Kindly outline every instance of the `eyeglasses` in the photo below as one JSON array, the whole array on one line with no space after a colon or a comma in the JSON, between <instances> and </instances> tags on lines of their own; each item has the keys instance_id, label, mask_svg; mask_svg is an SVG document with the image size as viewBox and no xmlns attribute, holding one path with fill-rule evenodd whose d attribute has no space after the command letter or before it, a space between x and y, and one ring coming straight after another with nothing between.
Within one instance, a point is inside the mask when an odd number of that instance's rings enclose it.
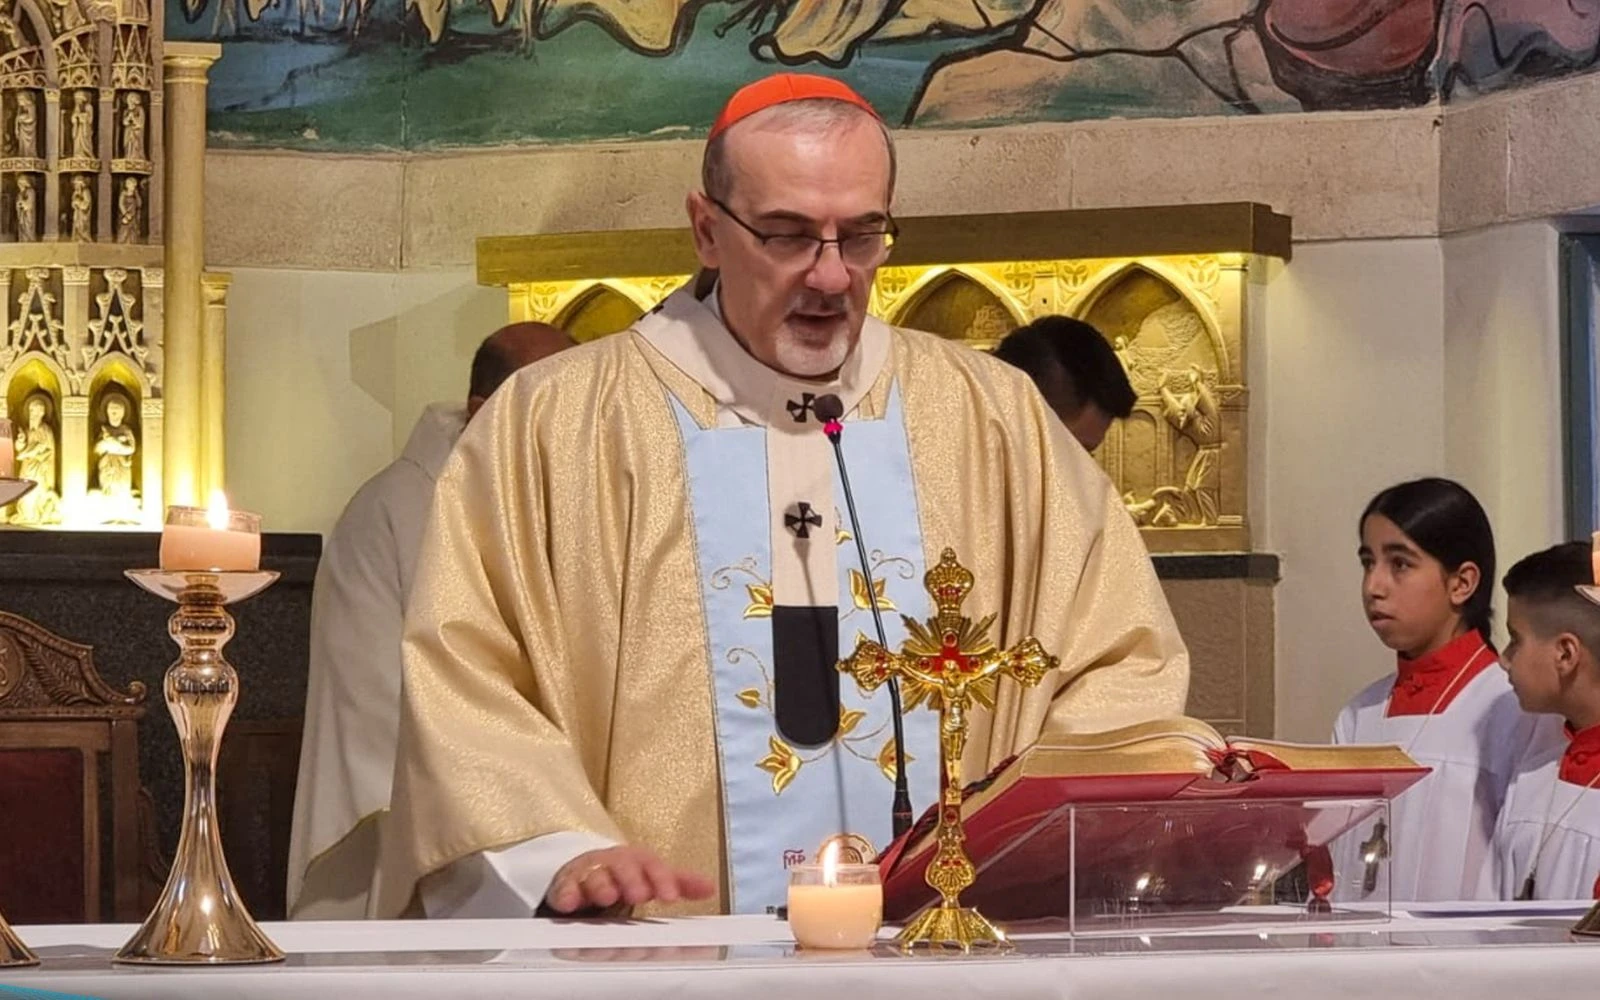
<instances>
[{"instance_id":1,"label":"eyeglasses","mask_svg":"<svg viewBox=\"0 0 1600 1000\"><path fill-rule=\"evenodd\" d=\"M891 218L880 224L888 228L844 234L834 238L827 238L801 233L763 233L742 219L720 200L708 197L711 203L756 239L774 262L787 267L808 268L817 264L825 247L832 244L837 246L842 262L849 267L864 269L878 266L886 260L899 231Z\"/></svg>"}]
</instances>

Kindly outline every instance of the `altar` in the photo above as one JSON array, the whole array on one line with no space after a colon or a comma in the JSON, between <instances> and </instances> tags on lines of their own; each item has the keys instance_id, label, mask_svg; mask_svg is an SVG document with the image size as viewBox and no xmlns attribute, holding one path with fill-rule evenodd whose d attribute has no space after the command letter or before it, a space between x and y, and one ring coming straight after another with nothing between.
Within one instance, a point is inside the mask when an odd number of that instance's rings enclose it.
<instances>
[{"instance_id":1,"label":"altar","mask_svg":"<svg viewBox=\"0 0 1600 1000\"><path fill-rule=\"evenodd\" d=\"M906 957L894 949L887 929L872 952L798 952L783 920L757 916L603 922L531 920L280 923L263 926L290 954L284 965L162 969L113 967L109 956L134 931L131 925L61 925L18 928L41 956L42 966L0 973L3 987L118 1000L225 996L246 1000L340 996L345 1000L422 998L559 997L808 998L827 995L882 996L892 989L971 999L990 997L1148 998L1168 994L1191 1000L1447 996L1460 1000L1591 995L1600 972L1600 940L1569 937L1568 929L1591 903L1411 904L1388 919L1312 920L1298 924L1243 910L1190 929L1063 935L1044 927L1015 934L1016 949L1007 955Z\"/></svg>"}]
</instances>

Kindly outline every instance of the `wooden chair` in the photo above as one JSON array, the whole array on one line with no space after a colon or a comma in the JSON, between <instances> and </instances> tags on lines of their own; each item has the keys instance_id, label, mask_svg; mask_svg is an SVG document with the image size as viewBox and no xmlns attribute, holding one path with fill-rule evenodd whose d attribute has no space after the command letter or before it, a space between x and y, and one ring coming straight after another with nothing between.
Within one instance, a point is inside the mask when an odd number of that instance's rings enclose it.
<instances>
[{"instance_id":1,"label":"wooden chair","mask_svg":"<svg viewBox=\"0 0 1600 1000\"><path fill-rule=\"evenodd\" d=\"M0 909L13 924L101 921L104 886L102 871L102 803L109 799L112 919L135 923L144 917L140 898L141 854L137 722L145 713L146 685L134 680L125 693L109 686L95 670L92 649L64 639L19 616L0 611ZM102 761L109 772L109 791L102 788Z\"/></svg>"}]
</instances>

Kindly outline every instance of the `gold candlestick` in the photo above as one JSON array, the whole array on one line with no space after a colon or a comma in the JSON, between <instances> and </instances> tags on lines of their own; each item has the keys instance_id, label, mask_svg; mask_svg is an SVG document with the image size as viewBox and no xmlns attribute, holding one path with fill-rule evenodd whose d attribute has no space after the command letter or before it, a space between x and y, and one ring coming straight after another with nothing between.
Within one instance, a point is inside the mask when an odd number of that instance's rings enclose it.
<instances>
[{"instance_id":1,"label":"gold candlestick","mask_svg":"<svg viewBox=\"0 0 1600 1000\"><path fill-rule=\"evenodd\" d=\"M976 871L965 851L961 809L960 763L967 733L967 714L975 702L992 710L999 677L1008 676L1031 688L1060 663L1045 651L1037 640L1029 636L1010 650L999 650L987 636L995 616L991 614L975 624L959 612L975 581L972 573L960 565L953 550L946 548L939 564L925 574L925 585L938 610L926 624L901 616L910 636L897 654L870 640L859 640L855 652L838 667L853 676L863 690L871 691L893 677L899 677L906 711L923 703L940 712L941 751L940 800L936 831L937 850L924 875L927 884L941 895L941 904L923 912L903 929L896 940L904 951L924 946L934 949L956 948L967 953L975 946L1009 948L1004 931L973 909L960 906L959 894L976 881Z\"/></svg>"},{"instance_id":2,"label":"gold candlestick","mask_svg":"<svg viewBox=\"0 0 1600 1000\"><path fill-rule=\"evenodd\" d=\"M238 699L238 675L221 653L236 628L224 606L251 597L278 579L275 571L170 572L159 570L129 570L126 575L145 590L179 604L169 621L169 631L182 651L165 676L164 692L182 744L185 767L185 803L178 849L162 895L138 931L114 957L116 962L148 964L238 964L282 961L284 953L263 933L239 898L226 862L217 825L215 769L223 731Z\"/></svg>"},{"instance_id":3,"label":"gold candlestick","mask_svg":"<svg viewBox=\"0 0 1600 1000\"><path fill-rule=\"evenodd\" d=\"M0 915L0 968L31 966L39 964L39 959L35 953L25 945L15 933L2 915Z\"/></svg>"},{"instance_id":4,"label":"gold candlestick","mask_svg":"<svg viewBox=\"0 0 1600 1000\"><path fill-rule=\"evenodd\" d=\"M0 915L0 968L7 968L37 965L39 961L38 956L19 939L1 913ZM31 480L0 478L0 510L33 490L35 483ZM9 424L4 431L9 434Z\"/></svg>"}]
</instances>

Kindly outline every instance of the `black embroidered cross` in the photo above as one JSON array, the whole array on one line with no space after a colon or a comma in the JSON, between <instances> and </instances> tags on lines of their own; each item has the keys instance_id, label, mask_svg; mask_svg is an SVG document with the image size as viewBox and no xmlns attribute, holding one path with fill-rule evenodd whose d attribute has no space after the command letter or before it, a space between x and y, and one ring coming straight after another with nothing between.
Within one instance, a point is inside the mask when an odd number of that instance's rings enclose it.
<instances>
[{"instance_id":1,"label":"black embroidered cross","mask_svg":"<svg viewBox=\"0 0 1600 1000\"><path fill-rule=\"evenodd\" d=\"M786 408L796 423L806 423L808 412L811 412L816 398L814 393L803 393L800 400L791 400L786 403Z\"/></svg>"},{"instance_id":2,"label":"black embroidered cross","mask_svg":"<svg viewBox=\"0 0 1600 1000\"><path fill-rule=\"evenodd\" d=\"M797 506L797 512L786 513L784 517L785 526L798 537L804 539L809 538L810 528L815 527L820 528L823 523L821 516L806 502L800 502Z\"/></svg>"}]
</instances>

